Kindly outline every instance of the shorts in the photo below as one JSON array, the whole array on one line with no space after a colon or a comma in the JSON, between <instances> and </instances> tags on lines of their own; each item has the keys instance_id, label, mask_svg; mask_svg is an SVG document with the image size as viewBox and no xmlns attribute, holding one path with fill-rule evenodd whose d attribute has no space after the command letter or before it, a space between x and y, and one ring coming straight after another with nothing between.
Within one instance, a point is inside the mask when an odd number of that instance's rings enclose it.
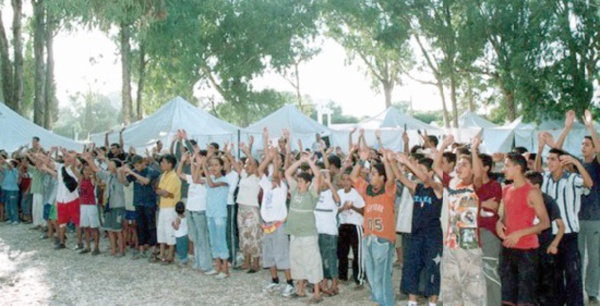
<instances>
[{"instance_id":1,"label":"shorts","mask_svg":"<svg viewBox=\"0 0 600 306\"><path fill-rule=\"evenodd\" d=\"M176 218L177 215L174 208L161 208L158 214L157 233L157 242L166 244L170 246L176 244L175 231L172 225L172 223Z\"/></svg>"},{"instance_id":2,"label":"shorts","mask_svg":"<svg viewBox=\"0 0 600 306\"><path fill-rule=\"evenodd\" d=\"M57 219L59 225L65 225L71 221L75 226L79 226L80 218L80 204L79 199L75 199L75 200L65 203L58 202L56 206L58 215L58 221Z\"/></svg>"},{"instance_id":3,"label":"shorts","mask_svg":"<svg viewBox=\"0 0 600 306\"><path fill-rule=\"evenodd\" d=\"M93 229L99 228L100 225L98 209L96 205L91 205L82 204L80 207L80 227L85 228L95 228Z\"/></svg>"},{"instance_id":4,"label":"shorts","mask_svg":"<svg viewBox=\"0 0 600 306\"><path fill-rule=\"evenodd\" d=\"M44 220L49 221L56 221L57 219L57 212L56 205L54 204L47 203L45 204L44 205L43 212L43 216Z\"/></svg>"},{"instance_id":5,"label":"shorts","mask_svg":"<svg viewBox=\"0 0 600 306\"><path fill-rule=\"evenodd\" d=\"M113 208L108 211L104 213L104 218L103 229L110 232L121 232L122 228L122 222L125 210L125 208Z\"/></svg>"},{"instance_id":6,"label":"shorts","mask_svg":"<svg viewBox=\"0 0 600 306\"><path fill-rule=\"evenodd\" d=\"M292 235L290 241L290 261L292 278L296 280L308 280L309 283L316 284L323 280L323 267L318 242L318 236L313 236L299 237Z\"/></svg>"},{"instance_id":7,"label":"shorts","mask_svg":"<svg viewBox=\"0 0 600 306\"><path fill-rule=\"evenodd\" d=\"M125 213L125 220L132 221L138 220L137 219L137 213L136 211L126 210Z\"/></svg>"},{"instance_id":8,"label":"shorts","mask_svg":"<svg viewBox=\"0 0 600 306\"><path fill-rule=\"evenodd\" d=\"M283 224L270 234L265 233L263 234L262 245L262 260L264 268L277 267L277 269L282 270L290 269L290 247L289 236L285 232L285 224Z\"/></svg>"}]
</instances>

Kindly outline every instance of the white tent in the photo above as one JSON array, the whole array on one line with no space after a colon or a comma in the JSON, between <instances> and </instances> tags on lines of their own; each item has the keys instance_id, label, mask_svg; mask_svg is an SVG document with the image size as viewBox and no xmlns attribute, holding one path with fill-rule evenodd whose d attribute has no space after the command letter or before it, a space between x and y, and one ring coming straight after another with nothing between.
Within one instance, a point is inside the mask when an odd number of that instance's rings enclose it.
<instances>
[{"instance_id":1,"label":"white tent","mask_svg":"<svg viewBox=\"0 0 600 306\"><path fill-rule=\"evenodd\" d=\"M587 128L581 122L575 122L563 145L563 150L567 151L575 156L581 156L581 144L584 137L585 136L590 134ZM559 120L548 120L541 123L538 127L532 134L532 152L536 152L538 144L537 135L540 131L546 131L553 135L554 141L557 141L564 128L564 122ZM596 122L594 126L597 132L600 131L600 125ZM543 155L546 156L549 150L549 149L546 145Z\"/></svg>"},{"instance_id":2,"label":"white tent","mask_svg":"<svg viewBox=\"0 0 600 306\"><path fill-rule=\"evenodd\" d=\"M292 144L292 149L298 149L297 140L302 140L303 148L311 148L316 141L316 133L323 137L331 135L328 128L305 115L292 105L286 105L271 114L247 127L242 134L251 135L255 137L254 149L262 149L262 136L264 127L268 128L270 140L276 145L276 139L282 136L282 129L288 129L293 139Z\"/></svg>"},{"instance_id":3,"label":"white tent","mask_svg":"<svg viewBox=\"0 0 600 306\"><path fill-rule=\"evenodd\" d=\"M532 138L533 132L535 128L535 124L527 124L522 122L523 118L519 117L513 122L503 126L483 129L483 139L486 153L504 152L509 152L516 146L521 146L531 150L533 145Z\"/></svg>"},{"instance_id":4,"label":"white tent","mask_svg":"<svg viewBox=\"0 0 600 306\"><path fill-rule=\"evenodd\" d=\"M373 117L364 120L354 125L331 125L332 133L332 143L346 151L348 150L350 132L353 128L365 130L365 138L369 146L379 147L375 135L375 130L380 130L382 137L382 143L384 147L394 150L403 150L402 134L405 126L410 139L410 146L422 143L418 131L426 131L431 135L439 136L444 134L443 130L430 125L403 113L395 107L391 107ZM354 136L354 143L359 135L357 131Z\"/></svg>"},{"instance_id":5,"label":"white tent","mask_svg":"<svg viewBox=\"0 0 600 306\"><path fill-rule=\"evenodd\" d=\"M0 148L5 150L11 152L17 149L21 146L31 142L32 137L36 136L40 138L40 143L46 150L53 146L62 147L72 150L77 150L79 151L83 149L83 144L59 135L53 133L35 124L27 119L22 117L4 104L0 102Z\"/></svg>"},{"instance_id":6,"label":"white tent","mask_svg":"<svg viewBox=\"0 0 600 306\"><path fill-rule=\"evenodd\" d=\"M182 129L186 130L188 138L198 141L200 147L204 148L206 143L213 142L221 144L226 141L237 143L239 128L215 117L203 110L192 105L181 97L177 97L164 105L151 115L128 126L123 133L124 141L126 145L139 149L146 148L154 145L160 139L163 143L165 148L169 147L171 139L176 135L178 129ZM104 134L93 134L90 139L97 145L104 145ZM110 144L118 142L118 133L110 133L109 140Z\"/></svg>"},{"instance_id":7,"label":"white tent","mask_svg":"<svg viewBox=\"0 0 600 306\"><path fill-rule=\"evenodd\" d=\"M473 112L466 111L460 115L458 119L458 124L460 128L493 128L499 126L485 119Z\"/></svg>"}]
</instances>

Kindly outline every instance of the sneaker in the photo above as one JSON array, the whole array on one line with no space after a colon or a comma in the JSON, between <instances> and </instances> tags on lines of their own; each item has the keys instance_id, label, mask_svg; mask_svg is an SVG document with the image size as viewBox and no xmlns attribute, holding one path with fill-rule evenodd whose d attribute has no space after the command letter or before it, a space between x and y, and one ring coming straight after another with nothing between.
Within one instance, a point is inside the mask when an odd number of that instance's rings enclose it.
<instances>
[{"instance_id":1,"label":"sneaker","mask_svg":"<svg viewBox=\"0 0 600 306\"><path fill-rule=\"evenodd\" d=\"M595 306L600 305L600 301L595 297L590 296L589 299L589 305L592 306L592 305Z\"/></svg>"},{"instance_id":2,"label":"sneaker","mask_svg":"<svg viewBox=\"0 0 600 306\"><path fill-rule=\"evenodd\" d=\"M286 284L283 290L281 295L284 297L289 297L293 295L296 291L296 290L293 285Z\"/></svg>"},{"instance_id":3,"label":"sneaker","mask_svg":"<svg viewBox=\"0 0 600 306\"><path fill-rule=\"evenodd\" d=\"M79 250L79 254L86 254L91 252L91 250L87 248L84 249L80 251Z\"/></svg>"},{"instance_id":4,"label":"sneaker","mask_svg":"<svg viewBox=\"0 0 600 306\"><path fill-rule=\"evenodd\" d=\"M91 252L92 257L93 256L96 256L100 254L100 251L97 249L95 249L95 250Z\"/></svg>"},{"instance_id":5,"label":"sneaker","mask_svg":"<svg viewBox=\"0 0 600 306\"><path fill-rule=\"evenodd\" d=\"M273 293L279 290L280 290L281 287L280 284L276 283L269 283L263 290L264 293Z\"/></svg>"},{"instance_id":6,"label":"sneaker","mask_svg":"<svg viewBox=\"0 0 600 306\"><path fill-rule=\"evenodd\" d=\"M204 274L208 276L211 276L219 274L219 272L218 272L214 269L211 270L204 273Z\"/></svg>"},{"instance_id":7,"label":"sneaker","mask_svg":"<svg viewBox=\"0 0 600 306\"><path fill-rule=\"evenodd\" d=\"M57 250L65 249L66 248L65 244L60 244L60 243L56 245L54 249Z\"/></svg>"},{"instance_id":8,"label":"sneaker","mask_svg":"<svg viewBox=\"0 0 600 306\"><path fill-rule=\"evenodd\" d=\"M220 273L214 278L222 280L223 279L227 278L229 275L226 274L222 272Z\"/></svg>"},{"instance_id":9,"label":"sneaker","mask_svg":"<svg viewBox=\"0 0 600 306\"><path fill-rule=\"evenodd\" d=\"M80 243L76 245L74 249L75 250L80 250L84 249L84 247L83 243Z\"/></svg>"}]
</instances>

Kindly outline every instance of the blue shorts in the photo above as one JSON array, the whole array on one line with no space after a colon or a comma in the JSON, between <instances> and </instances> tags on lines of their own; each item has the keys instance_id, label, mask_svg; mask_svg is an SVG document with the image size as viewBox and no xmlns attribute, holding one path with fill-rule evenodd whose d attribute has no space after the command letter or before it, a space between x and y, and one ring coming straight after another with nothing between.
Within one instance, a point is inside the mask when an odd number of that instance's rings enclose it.
<instances>
[{"instance_id":1,"label":"blue shorts","mask_svg":"<svg viewBox=\"0 0 600 306\"><path fill-rule=\"evenodd\" d=\"M138 220L137 219L137 212L135 211L126 210L125 213L125 220L132 221Z\"/></svg>"}]
</instances>

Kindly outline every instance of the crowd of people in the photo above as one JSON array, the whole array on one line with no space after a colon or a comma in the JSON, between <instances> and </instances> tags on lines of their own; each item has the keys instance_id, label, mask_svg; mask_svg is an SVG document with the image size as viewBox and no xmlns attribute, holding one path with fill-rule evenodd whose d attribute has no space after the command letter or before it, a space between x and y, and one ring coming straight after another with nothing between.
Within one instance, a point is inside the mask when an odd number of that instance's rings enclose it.
<instances>
[{"instance_id":1,"label":"crowd of people","mask_svg":"<svg viewBox=\"0 0 600 306\"><path fill-rule=\"evenodd\" d=\"M159 140L153 148L138 155L132 147L126 152L121 130L119 143L109 144L107 132L105 146L86 145L81 153L56 147L42 148L39 138L13 152L0 151L0 220L8 224L30 223L60 251L67 247L67 233L74 232L74 249L94 257L104 251L117 258L126 256L164 265L176 264L219 280L231 277L232 268L252 273L268 268L271 277L263 292L293 298L310 297L309 303L319 303L326 296L338 295L341 282L359 291L368 285L372 301L379 305L394 305L399 294L405 296L409 306L416 306L419 298L425 298L429 306L436 305L441 297L444 305L584 305L584 291L591 305L599 305L600 273L600 142L589 110L582 119L590 134L582 139L581 152L567 152L561 149L575 121L575 112L566 113L565 128L556 142L549 132L539 132L537 153L521 148L490 155L479 153L480 135L468 143L457 143L451 134L440 139L423 134L417 146L409 148L408 133L402 134L404 149L399 153L384 147L377 133L378 144L366 144L363 131L350 133L349 153L329 146L319 136L311 147L292 150L293 137L286 129L276 143L269 142L269 131L265 128L261 148L256 149L253 137L238 146L244 157L236 159L232 143L200 145L180 129L167 150ZM402 271L398 295L392 277L395 266ZM99 250L99 241L108 238L108 250ZM550 149L544 162L542 157L546 147Z\"/></svg>"}]
</instances>

